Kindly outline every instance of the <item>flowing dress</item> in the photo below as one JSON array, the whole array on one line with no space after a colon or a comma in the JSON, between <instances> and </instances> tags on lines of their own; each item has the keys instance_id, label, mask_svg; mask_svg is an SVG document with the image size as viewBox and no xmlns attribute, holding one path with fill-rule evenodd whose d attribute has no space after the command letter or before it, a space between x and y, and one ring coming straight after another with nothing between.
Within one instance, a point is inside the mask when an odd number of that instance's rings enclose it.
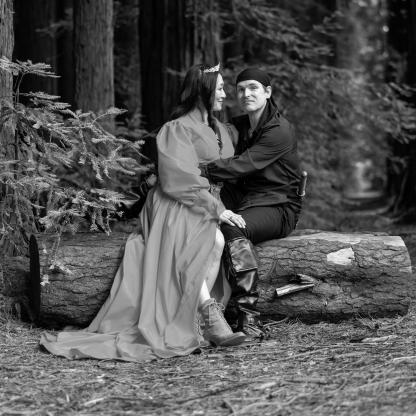
<instances>
[{"instance_id":1,"label":"flowing dress","mask_svg":"<svg viewBox=\"0 0 416 416\"><path fill-rule=\"evenodd\" d=\"M195 325L200 290L210 265L216 260L212 255L219 215L224 208L220 200L211 195L209 182L200 176L198 164L220 158L217 137L211 128L200 121L201 117L199 111L195 110L186 115L164 124L157 137L159 184L149 192L140 217L143 232L130 235L126 244L123 259L116 274L109 296L94 319L86 329L75 331L62 331L56 335L47 332L42 335L40 343L51 353L71 359L88 358L141 361L189 354L201 345L201 338L198 334ZM231 130L219 122L218 125L223 144L222 157L230 157L234 153Z\"/></svg>"}]
</instances>

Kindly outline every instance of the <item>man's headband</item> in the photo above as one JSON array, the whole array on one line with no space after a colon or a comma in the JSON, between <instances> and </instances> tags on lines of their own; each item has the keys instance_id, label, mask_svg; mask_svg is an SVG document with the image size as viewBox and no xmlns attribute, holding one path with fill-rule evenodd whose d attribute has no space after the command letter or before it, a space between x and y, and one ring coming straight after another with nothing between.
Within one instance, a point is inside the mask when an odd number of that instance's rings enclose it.
<instances>
[{"instance_id":1,"label":"man's headband","mask_svg":"<svg viewBox=\"0 0 416 416\"><path fill-rule=\"evenodd\" d=\"M259 82L265 86L270 86L271 82L269 77L267 73L261 70L254 68L248 68L239 73L236 79L236 85L241 82L248 80L254 80Z\"/></svg>"}]
</instances>

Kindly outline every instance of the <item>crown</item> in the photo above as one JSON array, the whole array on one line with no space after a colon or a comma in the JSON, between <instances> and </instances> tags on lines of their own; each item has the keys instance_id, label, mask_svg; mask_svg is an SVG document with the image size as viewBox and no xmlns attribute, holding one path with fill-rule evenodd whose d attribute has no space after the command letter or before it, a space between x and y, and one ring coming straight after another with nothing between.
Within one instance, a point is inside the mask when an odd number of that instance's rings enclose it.
<instances>
[{"instance_id":1,"label":"crown","mask_svg":"<svg viewBox=\"0 0 416 416\"><path fill-rule=\"evenodd\" d=\"M206 73L219 72L220 68L220 64L219 62L216 66L203 70L203 73Z\"/></svg>"}]
</instances>

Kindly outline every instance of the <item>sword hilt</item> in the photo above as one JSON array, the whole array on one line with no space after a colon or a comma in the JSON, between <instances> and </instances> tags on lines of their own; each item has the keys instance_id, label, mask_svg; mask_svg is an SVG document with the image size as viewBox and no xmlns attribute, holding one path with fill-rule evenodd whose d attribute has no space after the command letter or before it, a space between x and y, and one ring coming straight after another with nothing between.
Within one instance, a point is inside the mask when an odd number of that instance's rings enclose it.
<instances>
[{"instance_id":1,"label":"sword hilt","mask_svg":"<svg viewBox=\"0 0 416 416\"><path fill-rule=\"evenodd\" d=\"M304 197L306 193L306 187L307 177L308 175L306 171L302 171L301 173L301 177L298 188L297 193L298 196L300 197Z\"/></svg>"}]
</instances>

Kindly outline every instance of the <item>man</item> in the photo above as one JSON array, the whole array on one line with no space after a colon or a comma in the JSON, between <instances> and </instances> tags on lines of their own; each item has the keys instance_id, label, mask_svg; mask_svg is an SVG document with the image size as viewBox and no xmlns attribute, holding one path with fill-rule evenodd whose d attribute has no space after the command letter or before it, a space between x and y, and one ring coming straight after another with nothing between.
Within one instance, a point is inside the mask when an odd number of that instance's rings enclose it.
<instances>
[{"instance_id":1,"label":"man","mask_svg":"<svg viewBox=\"0 0 416 416\"><path fill-rule=\"evenodd\" d=\"M222 159L200 166L201 174L214 182L225 182L221 192L221 198L226 208L237 213L243 226L239 227L223 223L221 227L226 243L225 249L227 276L232 288L232 303L236 304L240 331L248 316L256 315L258 268L253 245L267 240L285 237L295 228L301 208L301 199L297 193L300 177L300 173L296 141L292 128L288 122L279 112L272 97L272 89L270 79L266 72L256 69L246 69L237 76L236 85L238 103L245 115L235 118L233 123L238 131L238 141L235 157Z\"/></svg>"}]
</instances>

